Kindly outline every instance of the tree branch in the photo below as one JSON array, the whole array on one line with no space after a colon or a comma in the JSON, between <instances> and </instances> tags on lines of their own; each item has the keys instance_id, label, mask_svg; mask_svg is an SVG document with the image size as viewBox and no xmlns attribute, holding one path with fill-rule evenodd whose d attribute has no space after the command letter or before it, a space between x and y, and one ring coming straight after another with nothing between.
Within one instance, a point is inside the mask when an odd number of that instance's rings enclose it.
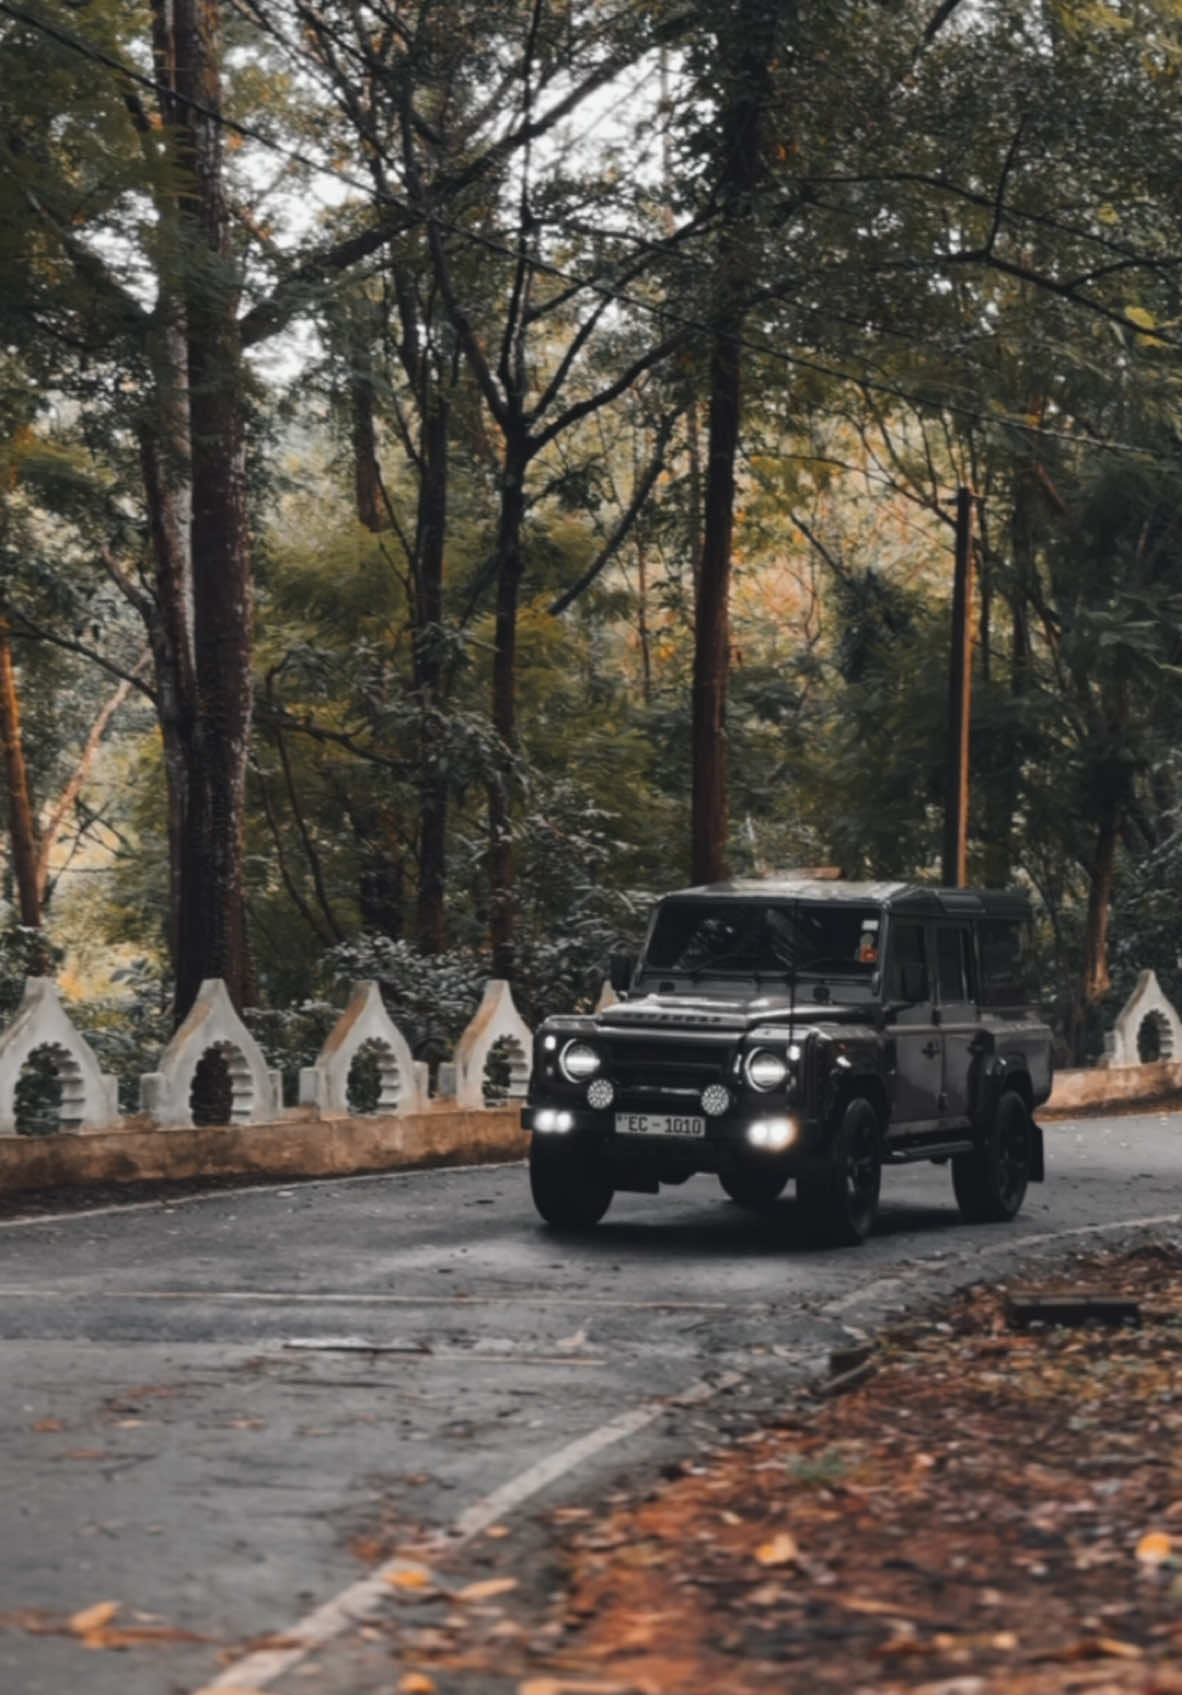
<instances>
[{"instance_id":1,"label":"tree branch","mask_svg":"<svg viewBox=\"0 0 1182 1695\"><path fill-rule=\"evenodd\" d=\"M630 504L590 565L572 585L552 602L548 612L557 616L568 608L573 602L598 576L610 561L633 527L663 467L666 448L677 422L685 409L679 408L664 418L658 430L653 454L641 479L635 487Z\"/></svg>"}]
</instances>

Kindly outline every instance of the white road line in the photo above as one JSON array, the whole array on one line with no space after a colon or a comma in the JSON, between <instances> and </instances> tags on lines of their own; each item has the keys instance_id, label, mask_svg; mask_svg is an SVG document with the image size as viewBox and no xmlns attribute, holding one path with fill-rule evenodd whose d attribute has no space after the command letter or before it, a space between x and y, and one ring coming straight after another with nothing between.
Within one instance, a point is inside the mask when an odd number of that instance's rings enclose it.
<instances>
[{"instance_id":1,"label":"white road line","mask_svg":"<svg viewBox=\"0 0 1182 1695\"><path fill-rule=\"evenodd\" d=\"M290 1191L294 1193L326 1187L337 1187L355 1184L385 1182L397 1179L477 1171L503 1171L524 1165L522 1160L422 1167L408 1167L395 1170L316 1179L289 1178L285 1181L266 1185L245 1183L238 1187L227 1186L190 1195L162 1196L149 1201L118 1203L102 1207L0 1220L0 1229L26 1228L41 1224L62 1223L146 1210L166 1211L220 1199L240 1200L249 1196L268 1195ZM143 1179L143 1181L166 1181L162 1179Z\"/></svg>"},{"instance_id":2,"label":"white road line","mask_svg":"<svg viewBox=\"0 0 1182 1695\"><path fill-rule=\"evenodd\" d=\"M595 1454L638 1433L672 1408L700 1403L741 1381L740 1373L723 1373L716 1381L699 1380L675 1396L644 1402L563 1447L464 1510L441 1542L441 1550L457 1549ZM388 1561L280 1633L288 1647L256 1651L224 1669L204 1690L261 1689L350 1627L377 1613L392 1594L391 1585L399 1573L415 1567L403 1557Z\"/></svg>"},{"instance_id":3,"label":"white road line","mask_svg":"<svg viewBox=\"0 0 1182 1695\"><path fill-rule=\"evenodd\" d=\"M566 1294L527 1291L485 1295L400 1295L377 1293L322 1292L267 1290L165 1290L123 1289L89 1283L83 1288L43 1288L32 1286L0 1286L0 1299L40 1299L78 1303L85 1300L163 1302L185 1302L298 1306L387 1306L403 1308L446 1307L462 1312L466 1307L527 1305L531 1307L560 1306L600 1307L608 1310L769 1313L773 1307L766 1301L744 1303L719 1301L654 1300L640 1301L604 1296L593 1296L577 1290Z\"/></svg>"}]
</instances>

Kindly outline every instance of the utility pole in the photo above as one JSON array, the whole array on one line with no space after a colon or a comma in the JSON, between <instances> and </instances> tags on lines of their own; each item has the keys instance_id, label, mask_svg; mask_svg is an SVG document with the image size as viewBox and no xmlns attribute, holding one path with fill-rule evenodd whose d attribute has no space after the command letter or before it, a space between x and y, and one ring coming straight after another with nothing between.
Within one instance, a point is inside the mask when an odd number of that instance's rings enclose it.
<instances>
[{"instance_id":1,"label":"utility pole","mask_svg":"<svg viewBox=\"0 0 1182 1695\"><path fill-rule=\"evenodd\" d=\"M948 700L948 730L942 882L947 887L959 887L965 884L969 793L969 740L971 705L971 563L974 494L967 486L959 487L956 498L956 537Z\"/></svg>"}]
</instances>

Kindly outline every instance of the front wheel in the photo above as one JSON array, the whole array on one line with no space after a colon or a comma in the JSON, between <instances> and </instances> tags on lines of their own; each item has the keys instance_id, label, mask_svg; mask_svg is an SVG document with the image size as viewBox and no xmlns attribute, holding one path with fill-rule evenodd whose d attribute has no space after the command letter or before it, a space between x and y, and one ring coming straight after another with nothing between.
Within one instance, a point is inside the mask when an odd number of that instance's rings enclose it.
<instances>
[{"instance_id":1,"label":"front wheel","mask_svg":"<svg viewBox=\"0 0 1182 1695\"><path fill-rule=\"evenodd\" d=\"M881 1181L881 1136L878 1115L868 1099L858 1096L847 1104L833 1139L827 1168L817 1174L803 1174L797 1181L797 1201L808 1229L824 1242L857 1246L869 1236L877 1214Z\"/></svg>"},{"instance_id":2,"label":"front wheel","mask_svg":"<svg viewBox=\"0 0 1182 1695\"><path fill-rule=\"evenodd\" d=\"M601 1162L578 1144L570 1145L564 1138L552 1139L534 1133L531 1142L529 1164L531 1192L537 1212L553 1228L559 1230L589 1229L599 1222L608 1210L614 1191Z\"/></svg>"},{"instance_id":3,"label":"front wheel","mask_svg":"<svg viewBox=\"0 0 1182 1695\"><path fill-rule=\"evenodd\" d=\"M1005 1222L1015 1218L1023 1203L1031 1171L1033 1140L1029 1108L1021 1095L1011 1090L1001 1094L988 1132L981 1144L970 1153L955 1156L952 1163L954 1192L962 1215L968 1222Z\"/></svg>"}]
</instances>

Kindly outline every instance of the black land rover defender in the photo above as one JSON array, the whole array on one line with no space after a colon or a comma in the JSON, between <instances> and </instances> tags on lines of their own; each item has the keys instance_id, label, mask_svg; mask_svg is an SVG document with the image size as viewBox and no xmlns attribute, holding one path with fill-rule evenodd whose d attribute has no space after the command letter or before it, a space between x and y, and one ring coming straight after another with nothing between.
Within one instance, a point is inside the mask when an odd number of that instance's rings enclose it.
<instances>
[{"instance_id":1,"label":"black land rover defender","mask_svg":"<svg viewBox=\"0 0 1182 1695\"><path fill-rule=\"evenodd\" d=\"M1007 1220L1017 1215L1029 1182L1044 1176L1042 1134L1031 1115L1052 1090L1052 1038L1025 986L1029 903L1021 893L803 879L709 885L669 895L657 905L640 959L613 959L612 984L625 998L598 1014L552 1017L537 1032L524 1128L532 1132L529 1176L537 1210L555 1228L582 1228L599 1222L617 1189L652 1193L699 1172L713 1172L734 1201L757 1208L771 1203L793 1177L803 1219L826 1240L857 1243L872 1230L884 1166L919 1160L951 1161L955 1199L969 1221Z\"/></svg>"}]
</instances>

